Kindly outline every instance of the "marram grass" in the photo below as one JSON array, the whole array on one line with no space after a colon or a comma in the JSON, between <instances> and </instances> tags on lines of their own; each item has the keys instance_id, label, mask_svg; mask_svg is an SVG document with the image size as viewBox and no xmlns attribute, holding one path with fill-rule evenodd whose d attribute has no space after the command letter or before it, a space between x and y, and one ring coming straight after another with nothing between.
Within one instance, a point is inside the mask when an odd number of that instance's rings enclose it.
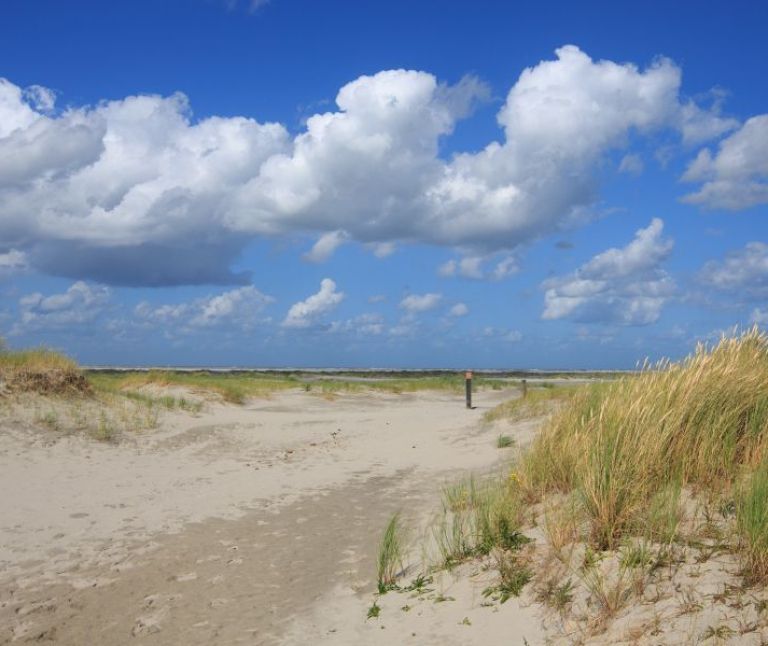
<instances>
[{"instance_id":1,"label":"marram grass","mask_svg":"<svg viewBox=\"0 0 768 646\"><path fill-rule=\"evenodd\" d=\"M768 502L768 475L762 475L761 466L768 457L768 337L755 328L735 337L724 337L713 347L699 345L693 354L679 363L662 362L612 382L593 385L576 393L568 404L549 421L520 464L519 476L532 499L550 492L577 492L590 525L592 541L600 548L615 548L623 536L648 523L648 513L681 487L720 493L737 490L748 473L756 472L742 493L741 517L754 516L754 521L740 521L739 528L753 552L749 562L768 573L768 511L764 519L747 510L759 507L753 501L762 497ZM674 509L661 530L668 535L674 526Z\"/></svg>"}]
</instances>

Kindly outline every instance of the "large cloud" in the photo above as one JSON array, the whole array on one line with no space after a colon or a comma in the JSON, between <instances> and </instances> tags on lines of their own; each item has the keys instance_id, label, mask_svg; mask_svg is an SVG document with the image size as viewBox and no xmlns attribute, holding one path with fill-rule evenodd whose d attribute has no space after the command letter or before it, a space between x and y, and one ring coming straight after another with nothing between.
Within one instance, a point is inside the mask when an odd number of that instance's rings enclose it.
<instances>
[{"instance_id":1,"label":"large cloud","mask_svg":"<svg viewBox=\"0 0 768 646\"><path fill-rule=\"evenodd\" d=\"M683 177L684 182L704 182L699 190L684 197L684 201L709 207L737 210L768 203L768 113L751 118L736 132L722 142L714 157L709 149L703 149L689 167Z\"/></svg>"},{"instance_id":2,"label":"large cloud","mask_svg":"<svg viewBox=\"0 0 768 646\"><path fill-rule=\"evenodd\" d=\"M249 275L232 273L231 264L251 238L297 232L314 233L321 239L307 258L321 261L346 239L372 244L374 249L388 250L395 241L412 241L461 248L474 258L512 249L582 218L596 198L595 170L606 151L625 145L630 135L672 126L688 139L717 134L730 126L716 115L679 100L680 70L663 58L642 71L632 65L593 60L573 45L557 49L557 58L525 70L510 91L497 117L504 137L475 154L460 154L447 161L440 156L440 142L488 91L472 77L448 87L426 72L391 70L360 78L342 87L336 98L337 111L310 116L304 131L292 138L283 126L240 117L192 120L185 96L138 96L52 113L52 94L41 88L26 93L6 80L0 84L0 254L14 249L27 254L30 264L44 272L117 284L247 283Z\"/></svg>"},{"instance_id":3,"label":"large cloud","mask_svg":"<svg viewBox=\"0 0 768 646\"><path fill-rule=\"evenodd\" d=\"M632 242L622 248L613 248L597 255L570 275L545 281L545 308L541 318L548 319L559 319L566 318L581 322L598 322L625 325L645 325L657 321L664 304L674 292L675 285L660 265L672 251L673 242L662 237L663 222L656 217L647 228L638 230Z\"/></svg>"}]
</instances>

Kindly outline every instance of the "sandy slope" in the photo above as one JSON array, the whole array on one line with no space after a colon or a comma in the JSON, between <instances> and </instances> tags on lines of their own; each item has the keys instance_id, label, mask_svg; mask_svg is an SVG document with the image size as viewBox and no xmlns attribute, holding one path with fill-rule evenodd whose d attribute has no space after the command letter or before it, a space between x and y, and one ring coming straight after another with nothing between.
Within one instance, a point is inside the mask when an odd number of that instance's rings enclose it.
<instances>
[{"instance_id":1,"label":"sandy slope","mask_svg":"<svg viewBox=\"0 0 768 646\"><path fill-rule=\"evenodd\" d=\"M396 594L382 601L382 619L365 621L373 587L376 542L391 513L401 508L412 526L423 525L433 510L441 483L466 471L485 471L499 464L505 452L495 448L496 431L481 426L482 411L512 393L483 393L476 397L477 410L465 410L462 399L445 394L395 395L347 395L331 401L309 394L290 392L240 407L211 404L200 415L166 414L160 428L113 446L74 436L57 438L7 420L0 428L0 642L50 640L62 644L180 644L383 643L460 644L539 643L537 613L512 602L495 611L481 607L477 584L445 577L436 584L456 601L438 604L422 602L413 614L400 611ZM534 432L532 424L520 425L516 431L522 443Z\"/></svg>"}]
</instances>

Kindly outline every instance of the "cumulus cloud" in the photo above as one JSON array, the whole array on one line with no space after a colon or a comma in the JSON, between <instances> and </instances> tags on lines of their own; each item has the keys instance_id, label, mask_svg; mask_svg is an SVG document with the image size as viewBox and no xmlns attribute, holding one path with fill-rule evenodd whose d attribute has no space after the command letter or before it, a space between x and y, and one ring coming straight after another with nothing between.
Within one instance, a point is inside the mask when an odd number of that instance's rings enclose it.
<instances>
[{"instance_id":1,"label":"cumulus cloud","mask_svg":"<svg viewBox=\"0 0 768 646\"><path fill-rule=\"evenodd\" d=\"M311 250L303 256L307 261L319 263L324 262L332 256L338 247L348 240L348 235L342 231L334 231L323 235L316 241Z\"/></svg>"},{"instance_id":2,"label":"cumulus cloud","mask_svg":"<svg viewBox=\"0 0 768 646\"><path fill-rule=\"evenodd\" d=\"M626 325L646 325L658 320L663 306L675 291L674 282L660 266L672 251L673 242L662 237L663 221L655 217L647 228L638 230L632 242L622 248L613 248L599 254L568 276L550 279L542 283L545 290L545 308L542 315L543 319L559 319L566 318L580 322L599 322Z\"/></svg>"},{"instance_id":3,"label":"cumulus cloud","mask_svg":"<svg viewBox=\"0 0 768 646\"><path fill-rule=\"evenodd\" d=\"M412 294L407 296L401 300L399 307L409 313L414 314L428 311L437 307L442 299L442 295L438 293L427 293L422 295Z\"/></svg>"},{"instance_id":4,"label":"cumulus cloud","mask_svg":"<svg viewBox=\"0 0 768 646\"><path fill-rule=\"evenodd\" d=\"M469 309L467 305L461 302L459 302L452 306L449 311L449 315L453 317L461 317L466 315L469 313Z\"/></svg>"},{"instance_id":5,"label":"cumulus cloud","mask_svg":"<svg viewBox=\"0 0 768 646\"><path fill-rule=\"evenodd\" d=\"M724 259L710 261L704 265L698 276L699 281L707 286L729 292L732 296L745 298L749 300L768 298L768 244L755 241L747 244L744 248L732 251L726 255Z\"/></svg>"},{"instance_id":6,"label":"cumulus cloud","mask_svg":"<svg viewBox=\"0 0 768 646\"><path fill-rule=\"evenodd\" d=\"M667 127L683 132L694 123L700 133L717 133L719 115L679 100L680 69L664 58L642 70L631 64L595 61L575 46L558 48L555 58L525 69L508 93L497 117L503 136L476 153L458 154L446 161L440 154L440 143L488 92L487 86L470 76L450 87L423 71L389 70L358 78L338 90L335 110L310 116L303 131L292 137L284 126L242 117L193 119L185 95L137 96L56 112L54 94L40 87L23 90L7 80L0 81L0 240L27 255L31 266L44 272L123 285L204 284L249 284L249 274L231 272L232 263L252 238L300 233L321 236L308 258L321 260L342 242L342 230L350 240L372 245L377 255L386 256L398 240L459 248L470 258L515 248L581 220L597 198L596 170L606 152L626 145L630 135Z\"/></svg>"},{"instance_id":7,"label":"cumulus cloud","mask_svg":"<svg viewBox=\"0 0 768 646\"><path fill-rule=\"evenodd\" d=\"M264 294L251 285L186 302L175 304L153 305L145 301L136 306L134 312L140 320L160 325L178 327L187 329L198 328L205 328L223 325L236 326L245 330L253 328L259 321L259 315L266 306L275 300L271 297Z\"/></svg>"},{"instance_id":8,"label":"cumulus cloud","mask_svg":"<svg viewBox=\"0 0 768 646\"><path fill-rule=\"evenodd\" d=\"M110 291L106 286L92 285L79 281L70 286L66 292L47 296L37 292L23 296L19 301L19 320L11 334L19 334L40 329L68 328L93 321L104 311L110 299Z\"/></svg>"},{"instance_id":9,"label":"cumulus cloud","mask_svg":"<svg viewBox=\"0 0 768 646\"><path fill-rule=\"evenodd\" d=\"M762 204L768 203L768 113L748 119L739 130L721 142L717 151L714 155L710 149L703 149L689 166L682 178L685 182L703 183L699 190L684 196L683 201L694 204L700 204L709 208L720 208L730 210L739 210Z\"/></svg>"},{"instance_id":10,"label":"cumulus cloud","mask_svg":"<svg viewBox=\"0 0 768 646\"><path fill-rule=\"evenodd\" d=\"M285 328L305 328L316 322L319 317L335 308L344 298L344 293L337 291L335 282L328 278L321 280L320 290L303 301L298 302L291 306L282 324Z\"/></svg>"}]
</instances>

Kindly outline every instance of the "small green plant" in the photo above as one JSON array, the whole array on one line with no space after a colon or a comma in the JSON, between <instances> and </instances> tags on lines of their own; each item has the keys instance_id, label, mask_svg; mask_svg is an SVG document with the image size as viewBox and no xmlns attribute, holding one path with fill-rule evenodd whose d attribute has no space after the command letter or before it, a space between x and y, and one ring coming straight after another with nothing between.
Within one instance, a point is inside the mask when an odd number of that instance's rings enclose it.
<instances>
[{"instance_id":1,"label":"small green plant","mask_svg":"<svg viewBox=\"0 0 768 646\"><path fill-rule=\"evenodd\" d=\"M379 547L377 562L377 585L379 593L383 594L395 586L398 573L403 569L403 546L401 540L400 516L397 512L391 518L383 534Z\"/></svg>"},{"instance_id":2,"label":"small green plant","mask_svg":"<svg viewBox=\"0 0 768 646\"><path fill-rule=\"evenodd\" d=\"M520 595L525 585L530 582L533 576L532 572L528 566L520 561L516 555L502 552L498 558L497 565L500 576L500 582L497 588L501 594L500 601L502 603L506 602L512 596L517 597Z\"/></svg>"},{"instance_id":3,"label":"small green plant","mask_svg":"<svg viewBox=\"0 0 768 646\"><path fill-rule=\"evenodd\" d=\"M649 545L643 541L627 541L622 547L620 551L620 563L622 567L629 568L646 568L653 562L654 558Z\"/></svg>"},{"instance_id":4,"label":"small green plant","mask_svg":"<svg viewBox=\"0 0 768 646\"><path fill-rule=\"evenodd\" d=\"M369 608L367 612L367 619L378 618L380 615L381 609L376 600L374 600L373 604Z\"/></svg>"},{"instance_id":5,"label":"small green plant","mask_svg":"<svg viewBox=\"0 0 768 646\"><path fill-rule=\"evenodd\" d=\"M418 574L407 587L403 588L403 591L409 592L413 592L419 595L429 592L430 590L427 586L433 583L433 577L422 574Z\"/></svg>"},{"instance_id":6,"label":"small green plant","mask_svg":"<svg viewBox=\"0 0 768 646\"><path fill-rule=\"evenodd\" d=\"M537 595L537 600L560 612L564 612L567 607L573 600L573 593L574 587L570 578L560 584L555 578L550 578L539 591Z\"/></svg>"},{"instance_id":7,"label":"small green plant","mask_svg":"<svg viewBox=\"0 0 768 646\"><path fill-rule=\"evenodd\" d=\"M730 637L736 634L736 631L731 628L726 624L721 624L717 626L710 626L703 632L701 636L703 640L725 641Z\"/></svg>"},{"instance_id":8,"label":"small green plant","mask_svg":"<svg viewBox=\"0 0 768 646\"><path fill-rule=\"evenodd\" d=\"M515 442L513 438L507 435L502 434L497 437L497 448L501 449L506 448L513 446Z\"/></svg>"}]
</instances>

